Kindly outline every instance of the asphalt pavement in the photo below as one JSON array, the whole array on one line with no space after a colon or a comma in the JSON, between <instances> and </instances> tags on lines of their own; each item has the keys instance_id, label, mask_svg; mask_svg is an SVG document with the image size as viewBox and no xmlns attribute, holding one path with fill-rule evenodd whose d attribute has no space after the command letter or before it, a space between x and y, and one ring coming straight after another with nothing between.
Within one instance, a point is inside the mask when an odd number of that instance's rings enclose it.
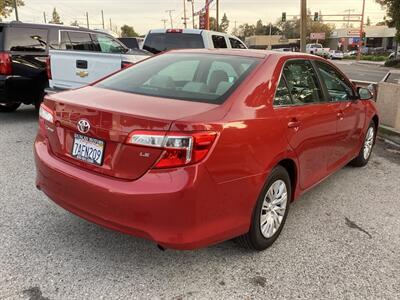
<instances>
[{"instance_id":1,"label":"asphalt pavement","mask_svg":"<svg viewBox=\"0 0 400 300\"><path fill-rule=\"evenodd\" d=\"M398 150L389 148L383 143L378 144L368 166L360 169L347 167L332 176L302 197L291 206L287 222L281 236L271 248L261 253L247 251L230 241L203 249L185 252L169 250L163 252L157 249L154 243L108 230L87 222L61 209L35 188L35 171L32 152L32 146L37 127L37 117L31 107L24 107L15 113L0 115L0 207L0 299L202 299L206 298L223 299L400 299L400 155Z\"/></svg>"},{"instance_id":2,"label":"asphalt pavement","mask_svg":"<svg viewBox=\"0 0 400 300\"><path fill-rule=\"evenodd\" d=\"M381 65L362 62L358 63L356 61L348 60L334 60L330 61L337 65L350 79L355 80L374 82L378 82L381 81L390 69Z\"/></svg>"}]
</instances>

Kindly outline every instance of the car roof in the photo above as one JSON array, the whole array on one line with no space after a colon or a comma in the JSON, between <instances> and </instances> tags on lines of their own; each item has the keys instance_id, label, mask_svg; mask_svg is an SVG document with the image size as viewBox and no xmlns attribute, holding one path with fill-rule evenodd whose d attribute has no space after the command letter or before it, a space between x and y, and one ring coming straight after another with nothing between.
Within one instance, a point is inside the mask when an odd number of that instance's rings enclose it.
<instances>
[{"instance_id":1,"label":"car roof","mask_svg":"<svg viewBox=\"0 0 400 300\"><path fill-rule=\"evenodd\" d=\"M13 27L28 28L35 27L33 28L44 29L54 28L59 29L65 29L77 31L82 31L94 33L100 33L109 34L100 30L96 30L88 29L84 27L73 26L69 26L60 24L52 24L32 23L28 23L16 21L13 21L9 22L0 22L0 26L3 27Z\"/></svg>"},{"instance_id":2,"label":"car roof","mask_svg":"<svg viewBox=\"0 0 400 300\"><path fill-rule=\"evenodd\" d=\"M284 57L289 58L308 58L321 59L317 56L298 52L283 52L266 50L244 49L179 49L175 50L166 51L169 53L187 53L210 54L227 55L234 56L251 57L264 59L269 56L274 56L279 58Z\"/></svg>"},{"instance_id":3,"label":"car roof","mask_svg":"<svg viewBox=\"0 0 400 300\"><path fill-rule=\"evenodd\" d=\"M152 29L148 32L151 33L166 33L171 30L174 31L180 31L180 33L187 34L202 34L203 32L227 36L234 37L234 36L227 33L220 32L202 29L185 29L175 28L173 29Z\"/></svg>"}]
</instances>

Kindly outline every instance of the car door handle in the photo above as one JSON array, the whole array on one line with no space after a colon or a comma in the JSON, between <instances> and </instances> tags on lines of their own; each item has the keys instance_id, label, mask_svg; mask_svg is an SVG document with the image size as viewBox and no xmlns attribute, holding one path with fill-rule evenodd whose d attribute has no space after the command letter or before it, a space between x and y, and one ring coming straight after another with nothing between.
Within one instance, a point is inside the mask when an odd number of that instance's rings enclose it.
<instances>
[{"instance_id":1,"label":"car door handle","mask_svg":"<svg viewBox=\"0 0 400 300\"><path fill-rule=\"evenodd\" d=\"M301 123L301 122L296 119L289 121L288 124L288 128L293 128L298 129L300 127Z\"/></svg>"},{"instance_id":2,"label":"car door handle","mask_svg":"<svg viewBox=\"0 0 400 300\"><path fill-rule=\"evenodd\" d=\"M343 112L339 112L337 113L337 117L339 120L343 120L344 118L344 113Z\"/></svg>"},{"instance_id":3,"label":"car door handle","mask_svg":"<svg viewBox=\"0 0 400 300\"><path fill-rule=\"evenodd\" d=\"M77 60L76 63L76 67L80 69L87 69L88 67L88 62L85 60Z\"/></svg>"}]
</instances>

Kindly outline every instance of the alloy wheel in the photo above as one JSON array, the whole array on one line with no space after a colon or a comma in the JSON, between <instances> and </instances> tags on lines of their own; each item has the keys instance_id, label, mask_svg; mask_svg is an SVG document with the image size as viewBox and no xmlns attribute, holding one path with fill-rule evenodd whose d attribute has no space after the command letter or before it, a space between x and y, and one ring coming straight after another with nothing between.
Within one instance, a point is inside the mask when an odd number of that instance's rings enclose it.
<instances>
[{"instance_id":1,"label":"alloy wheel","mask_svg":"<svg viewBox=\"0 0 400 300\"><path fill-rule=\"evenodd\" d=\"M367 132L364 144L363 153L364 159L367 160L371 154L373 146L374 140L374 128L372 127L370 127Z\"/></svg>"}]
</instances>

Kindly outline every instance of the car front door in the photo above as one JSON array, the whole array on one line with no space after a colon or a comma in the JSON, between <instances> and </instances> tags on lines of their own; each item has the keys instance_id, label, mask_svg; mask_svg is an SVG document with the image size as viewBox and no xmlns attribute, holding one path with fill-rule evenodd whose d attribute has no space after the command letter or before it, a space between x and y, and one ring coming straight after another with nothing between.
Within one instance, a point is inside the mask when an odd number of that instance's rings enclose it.
<instances>
[{"instance_id":1,"label":"car front door","mask_svg":"<svg viewBox=\"0 0 400 300\"><path fill-rule=\"evenodd\" d=\"M333 170L341 166L358 153L365 119L365 115L361 101L356 98L356 94L349 80L335 68L329 64L319 61L315 61L316 67L319 73L322 83L326 88L330 104L335 111L337 116L336 134L337 138L337 143L331 150L328 161L328 170Z\"/></svg>"},{"instance_id":2,"label":"car front door","mask_svg":"<svg viewBox=\"0 0 400 300\"><path fill-rule=\"evenodd\" d=\"M300 187L304 190L315 184L328 175L327 168L327 163L330 149L335 142L336 126L336 115L329 103L326 103L323 91L312 63L309 60L299 59L287 61L283 68L281 79L275 99L274 104L274 108L283 124L287 129L286 133L289 144L295 152L298 158L299 170L299 181Z\"/></svg>"}]
</instances>

